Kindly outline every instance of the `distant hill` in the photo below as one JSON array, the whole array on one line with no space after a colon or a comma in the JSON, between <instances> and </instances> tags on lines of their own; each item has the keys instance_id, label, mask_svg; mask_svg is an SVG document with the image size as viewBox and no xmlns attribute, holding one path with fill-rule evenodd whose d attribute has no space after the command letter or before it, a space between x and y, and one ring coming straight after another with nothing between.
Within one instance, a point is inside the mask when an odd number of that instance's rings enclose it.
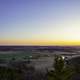
<instances>
[{"instance_id":1,"label":"distant hill","mask_svg":"<svg viewBox=\"0 0 80 80\"><path fill-rule=\"evenodd\" d=\"M50 51L56 50L57 51L70 51L68 52L76 50L80 50L80 47L78 46L0 46L0 51L16 51L29 50L29 49L32 50L33 49L41 51L47 50Z\"/></svg>"}]
</instances>

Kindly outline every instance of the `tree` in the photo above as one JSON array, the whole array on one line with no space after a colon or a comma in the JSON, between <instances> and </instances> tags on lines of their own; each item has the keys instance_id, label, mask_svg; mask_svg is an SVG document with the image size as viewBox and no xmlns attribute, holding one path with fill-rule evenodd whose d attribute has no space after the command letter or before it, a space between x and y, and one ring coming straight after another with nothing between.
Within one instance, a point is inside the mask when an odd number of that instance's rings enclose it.
<instances>
[{"instance_id":1,"label":"tree","mask_svg":"<svg viewBox=\"0 0 80 80\"><path fill-rule=\"evenodd\" d=\"M61 56L57 56L56 54L54 61L54 65L53 66L54 70L48 71L48 80L70 80L72 78L73 72L74 74L73 68L72 68L69 66L64 64L64 61L62 57Z\"/></svg>"}]
</instances>

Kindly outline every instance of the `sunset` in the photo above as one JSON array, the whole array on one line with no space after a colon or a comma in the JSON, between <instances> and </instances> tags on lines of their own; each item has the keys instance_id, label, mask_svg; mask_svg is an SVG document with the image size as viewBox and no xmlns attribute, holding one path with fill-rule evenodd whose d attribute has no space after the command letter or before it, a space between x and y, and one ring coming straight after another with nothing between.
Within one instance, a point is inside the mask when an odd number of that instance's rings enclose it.
<instances>
[{"instance_id":1,"label":"sunset","mask_svg":"<svg viewBox=\"0 0 80 80\"><path fill-rule=\"evenodd\" d=\"M40 44L45 45L43 44L55 45L53 44L58 45L58 43L62 45L70 44L71 45L77 45L77 42L79 46L80 44L80 43L78 43L80 40L80 22L80 4L79 6L80 1L76 0L43 0L10 0L0 0L0 7L1 11L0 16L1 16L0 21L0 44L3 45L5 44L10 45L8 44L13 45L19 44L27 45L31 44L33 45ZM57 40L57 44L55 43ZM62 42L63 40L63 44ZM44 42L46 43L43 43Z\"/></svg>"},{"instance_id":2,"label":"sunset","mask_svg":"<svg viewBox=\"0 0 80 80\"><path fill-rule=\"evenodd\" d=\"M1 41L1 45L23 45L27 46L25 45L29 46L33 46L31 45L38 46L79 46L80 45L80 41L75 41L77 40L73 41L72 40L70 41L62 40L64 41L58 40L59 41L55 40L57 41L45 40L39 40L41 41L37 40L13 40L9 39L11 40L1 40L0 43Z\"/></svg>"},{"instance_id":3,"label":"sunset","mask_svg":"<svg viewBox=\"0 0 80 80\"><path fill-rule=\"evenodd\" d=\"M80 80L80 0L0 0L0 80Z\"/></svg>"}]
</instances>

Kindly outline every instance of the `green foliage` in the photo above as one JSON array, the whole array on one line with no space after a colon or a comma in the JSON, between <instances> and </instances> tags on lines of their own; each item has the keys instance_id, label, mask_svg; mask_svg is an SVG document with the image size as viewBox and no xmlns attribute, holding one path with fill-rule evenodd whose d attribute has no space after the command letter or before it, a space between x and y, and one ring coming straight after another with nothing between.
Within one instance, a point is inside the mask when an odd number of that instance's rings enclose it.
<instances>
[{"instance_id":1,"label":"green foliage","mask_svg":"<svg viewBox=\"0 0 80 80\"><path fill-rule=\"evenodd\" d=\"M55 60L54 58L55 61L53 66L54 70L48 72L48 80L70 80L72 76L72 75L74 72L72 68L70 68L70 66L65 65L64 62L63 58L60 56L55 56Z\"/></svg>"},{"instance_id":2,"label":"green foliage","mask_svg":"<svg viewBox=\"0 0 80 80\"><path fill-rule=\"evenodd\" d=\"M17 75L16 70L3 67L1 67L0 70L0 80L18 80L17 77Z\"/></svg>"},{"instance_id":3,"label":"green foliage","mask_svg":"<svg viewBox=\"0 0 80 80\"><path fill-rule=\"evenodd\" d=\"M10 63L11 64L7 67L0 67L0 80L47 80L48 77L48 80L70 80L71 79L74 72L73 68L68 65L66 65L62 57L60 56L55 56L53 68L53 70L49 71L48 70L48 74L45 74L47 73L41 70L42 71L36 71L34 67L35 66L31 66L33 65L29 64L29 62L26 63L25 61L23 62L24 61L20 62L22 61L17 62L17 60L15 63L14 57ZM27 60L30 61L30 60L31 59Z\"/></svg>"}]
</instances>

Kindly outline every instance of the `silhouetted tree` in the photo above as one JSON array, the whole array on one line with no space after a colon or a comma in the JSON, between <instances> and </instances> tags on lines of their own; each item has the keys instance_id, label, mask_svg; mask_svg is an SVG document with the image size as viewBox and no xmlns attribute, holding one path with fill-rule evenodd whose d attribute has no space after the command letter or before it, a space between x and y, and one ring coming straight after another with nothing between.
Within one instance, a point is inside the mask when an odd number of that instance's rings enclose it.
<instances>
[{"instance_id":1,"label":"silhouetted tree","mask_svg":"<svg viewBox=\"0 0 80 80\"><path fill-rule=\"evenodd\" d=\"M70 68L70 66L65 65L64 62L63 58L60 56L55 56L54 62L55 61L53 66L54 70L49 71L48 74L48 80L70 80L72 77L73 72L74 73L72 68Z\"/></svg>"}]
</instances>

